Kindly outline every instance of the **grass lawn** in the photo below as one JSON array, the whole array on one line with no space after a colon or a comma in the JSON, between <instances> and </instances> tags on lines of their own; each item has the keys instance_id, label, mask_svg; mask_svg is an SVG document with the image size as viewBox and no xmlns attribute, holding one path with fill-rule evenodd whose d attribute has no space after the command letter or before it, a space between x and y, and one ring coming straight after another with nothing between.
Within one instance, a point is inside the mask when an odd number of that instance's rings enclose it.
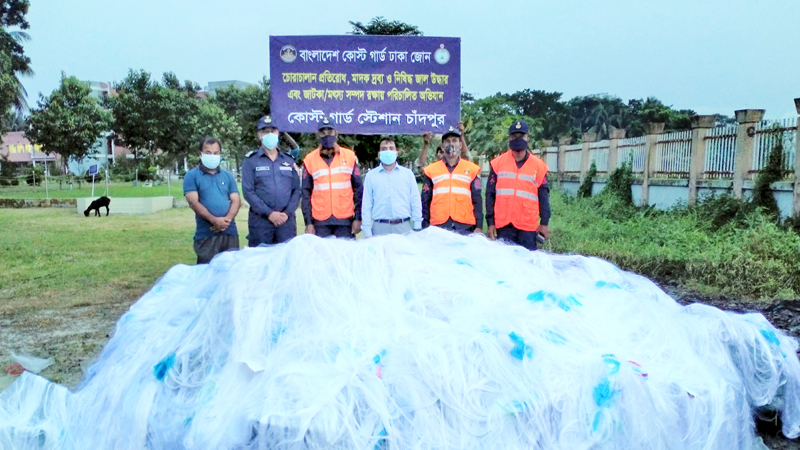
<instances>
[{"instance_id":1,"label":"grass lawn","mask_svg":"<svg viewBox=\"0 0 800 450\"><path fill-rule=\"evenodd\" d=\"M171 189L172 197L183 197L182 182L173 181L170 186L163 184L150 187L143 187L141 182L137 188L130 183L109 183L109 197L146 197L167 196ZM92 192L91 183L82 182L80 189L76 182L72 191L65 182L60 189L58 183L49 183L49 198L61 198L66 199L86 197L90 197ZM0 187L0 198L31 199L46 198L45 185L39 186L22 186ZM105 183L95 183L95 196L105 195Z\"/></svg>"},{"instance_id":2,"label":"grass lawn","mask_svg":"<svg viewBox=\"0 0 800 450\"><path fill-rule=\"evenodd\" d=\"M28 209L3 209L0 215L0 268L0 313L32 309L69 307L135 300L154 284L171 266L179 263L194 264L196 259L192 246L192 239L195 228L194 212L189 208L179 208L148 215L116 215L97 217L85 217L71 208L32 208ZM248 209L243 208L236 218L241 248L246 246ZM298 216L298 233L303 233L302 219Z\"/></svg>"}]
</instances>

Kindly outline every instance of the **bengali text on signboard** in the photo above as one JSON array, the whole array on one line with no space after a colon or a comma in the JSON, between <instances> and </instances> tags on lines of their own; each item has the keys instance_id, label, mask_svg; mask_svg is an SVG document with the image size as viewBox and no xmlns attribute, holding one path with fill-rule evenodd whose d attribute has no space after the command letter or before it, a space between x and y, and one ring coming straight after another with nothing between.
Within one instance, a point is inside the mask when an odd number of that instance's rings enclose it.
<instances>
[{"instance_id":1,"label":"bengali text on signboard","mask_svg":"<svg viewBox=\"0 0 800 450\"><path fill-rule=\"evenodd\" d=\"M273 122L283 131L314 132L326 116L342 134L421 134L427 132L442 133L460 120L460 38L392 36L271 36L270 41L270 105Z\"/></svg>"}]
</instances>

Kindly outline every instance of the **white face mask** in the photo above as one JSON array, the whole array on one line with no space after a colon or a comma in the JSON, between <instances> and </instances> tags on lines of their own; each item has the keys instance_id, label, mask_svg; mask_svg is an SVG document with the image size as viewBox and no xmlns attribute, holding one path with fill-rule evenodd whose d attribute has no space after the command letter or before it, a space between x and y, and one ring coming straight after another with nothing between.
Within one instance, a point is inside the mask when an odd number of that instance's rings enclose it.
<instances>
[{"instance_id":1,"label":"white face mask","mask_svg":"<svg viewBox=\"0 0 800 450\"><path fill-rule=\"evenodd\" d=\"M221 155L201 154L201 161L204 167L208 169L213 170L219 167L221 160Z\"/></svg>"}]
</instances>

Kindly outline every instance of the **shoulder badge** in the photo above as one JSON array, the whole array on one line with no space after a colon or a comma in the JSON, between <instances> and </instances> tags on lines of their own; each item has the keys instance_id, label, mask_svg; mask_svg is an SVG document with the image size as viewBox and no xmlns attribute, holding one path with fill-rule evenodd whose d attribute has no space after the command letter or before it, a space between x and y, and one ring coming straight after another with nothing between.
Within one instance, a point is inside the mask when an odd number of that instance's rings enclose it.
<instances>
[{"instance_id":1,"label":"shoulder badge","mask_svg":"<svg viewBox=\"0 0 800 450\"><path fill-rule=\"evenodd\" d=\"M249 157L257 152L257 150L253 150L244 155L245 158Z\"/></svg>"}]
</instances>

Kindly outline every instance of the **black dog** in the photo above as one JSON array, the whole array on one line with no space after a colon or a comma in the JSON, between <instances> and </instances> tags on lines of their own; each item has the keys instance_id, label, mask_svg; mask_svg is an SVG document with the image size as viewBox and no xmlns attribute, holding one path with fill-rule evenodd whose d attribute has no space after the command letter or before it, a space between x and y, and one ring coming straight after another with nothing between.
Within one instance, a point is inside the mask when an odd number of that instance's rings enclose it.
<instances>
[{"instance_id":1,"label":"black dog","mask_svg":"<svg viewBox=\"0 0 800 450\"><path fill-rule=\"evenodd\" d=\"M100 216L99 208L105 207L107 212L106 216L110 215L109 214L109 209L110 199L106 196L102 196L96 200L92 201L89 207L84 211L84 215L88 218L90 211L95 210L96 216Z\"/></svg>"}]
</instances>

